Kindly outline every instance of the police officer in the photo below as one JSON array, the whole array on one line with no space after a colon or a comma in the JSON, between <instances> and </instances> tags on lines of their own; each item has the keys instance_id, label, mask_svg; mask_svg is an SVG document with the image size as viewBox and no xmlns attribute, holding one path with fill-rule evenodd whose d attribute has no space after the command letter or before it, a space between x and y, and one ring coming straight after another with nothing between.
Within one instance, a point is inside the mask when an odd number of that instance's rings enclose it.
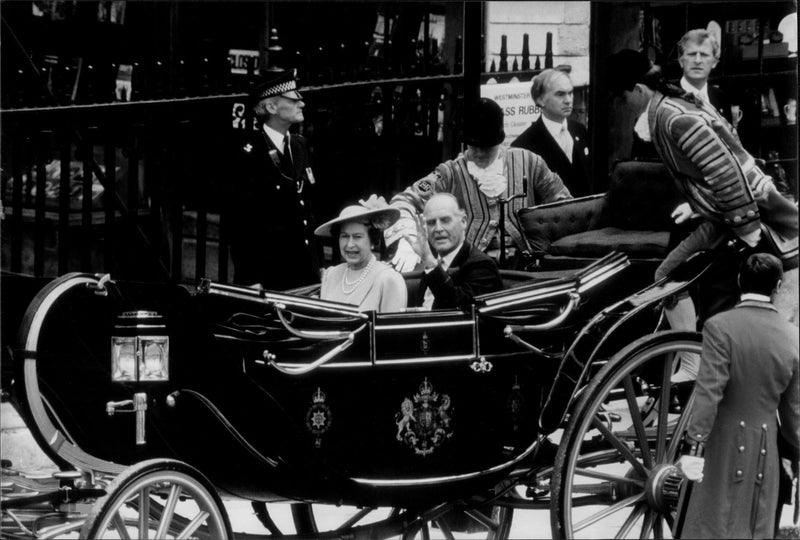
<instances>
[{"instance_id":1,"label":"police officer","mask_svg":"<svg viewBox=\"0 0 800 540\"><path fill-rule=\"evenodd\" d=\"M260 285L267 289L282 290L319 282L320 248L313 233L315 227L310 201L315 182L305 140L301 135L288 132L291 126L303 122L304 103L292 70L276 74L271 74L255 84L248 95L257 121L256 130L248 134L236 150L226 222L234 267L234 282L241 285L254 286Z\"/></svg>"}]
</instances>

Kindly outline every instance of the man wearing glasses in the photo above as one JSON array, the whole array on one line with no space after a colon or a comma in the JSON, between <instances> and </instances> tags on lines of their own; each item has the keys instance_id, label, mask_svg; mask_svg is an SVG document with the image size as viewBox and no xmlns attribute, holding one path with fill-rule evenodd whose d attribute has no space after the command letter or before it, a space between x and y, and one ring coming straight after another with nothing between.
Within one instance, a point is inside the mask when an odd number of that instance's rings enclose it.
<instances>
[{"instance_id":1,"label":"man wearing glasses","mask_svg":"<svg viewBox=\"0 0 800 540\"><path fill-rule=\"evenodd\" d=\"M237 149L226 221L234 269L234 282L241 285L258 286L273 290L283 290L319 282L320 249L313 233L315 226L310 201L315 182L304 137L288 131L291 126L302 123L304 103L298 91L294 71L268 75L254 86L248 94L256 120L256 128Z\"/></svg>"}]
</instances>

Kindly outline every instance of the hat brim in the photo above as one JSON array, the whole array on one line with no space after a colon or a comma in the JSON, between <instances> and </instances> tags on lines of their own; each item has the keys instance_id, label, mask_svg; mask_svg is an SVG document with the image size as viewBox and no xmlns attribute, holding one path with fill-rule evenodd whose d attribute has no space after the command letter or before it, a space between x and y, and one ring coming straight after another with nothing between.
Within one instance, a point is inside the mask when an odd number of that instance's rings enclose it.
<instances>
[{"instance_id":1,"label":"hat brim","mask_svg":"<svg viewBox=\"0 0 800 540\"><path fill-rule=\"evenodd\" d=\"M400 211L394 208L386 208L370 210L364 208L364 212L352 213L345 213L350 209L355 207L347 207L342 211L338 217L331 220L316 228L314 234L321 237L331 237L333 228L349 222L356 222L367 223L375 227L380 230L386 229L395 223L400 218Z\"/></svg>"},{"instance_id":2,"label":"hat brim","mask_svg":"<svg viewBox=\"0 0 800 540\"><path fill-rule=\"evenodd\" d=\"M503 129L494 136L490 138L476 137L472 137L466 136L462 138L464 144L481 148L485 148L495 146L501 144L505 139L505 133Z\"/></svg>"}]
</instances>

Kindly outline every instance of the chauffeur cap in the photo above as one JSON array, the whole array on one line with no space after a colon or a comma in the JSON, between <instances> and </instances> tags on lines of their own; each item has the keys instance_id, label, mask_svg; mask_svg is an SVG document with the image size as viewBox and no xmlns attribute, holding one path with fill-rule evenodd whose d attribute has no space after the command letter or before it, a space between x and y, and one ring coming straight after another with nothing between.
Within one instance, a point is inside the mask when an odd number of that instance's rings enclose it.
<instances>
[{"instance_id":1,"label":"chauffeur cap","mask_svg":"<svg viewBox=\"0 0 800 540\"><path fill-rule=\"evenodd\" d=\"M301 95L297 90L296 70L289 70L277 73L270 73L261 78L250 90L249 95L253 102L257 102L268 97L281 96L296 100L302 99Z\"/></svg>"}]
</instances>

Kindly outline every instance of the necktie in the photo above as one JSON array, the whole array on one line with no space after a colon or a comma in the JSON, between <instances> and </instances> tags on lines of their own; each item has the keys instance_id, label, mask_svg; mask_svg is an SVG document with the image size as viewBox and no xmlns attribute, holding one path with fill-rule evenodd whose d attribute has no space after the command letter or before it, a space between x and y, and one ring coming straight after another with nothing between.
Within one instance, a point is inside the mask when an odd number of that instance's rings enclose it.
<instances>
[{"instance_id":1,"label":"necktie","mask_svg":"<svg viewBox=\"0 0 800 540\"><path fill-rule=\"evenodd\" d=\"M572 162L572 158L573 146L574 142L571 136L567 130L565 124L562 124L558 139L559 146L561 147L569 161Z\"/></svg>"},{"instance_id":2,"label":"necktie","mask_svg":"<svg viewBox=\"0 0 800 540\"><path fill-rule=\"evenodd\" d=\"M283 140L283 146L281 156L281 164L282 172L286 175L290 177L294 177L294 168L292 162L290 149L289 144L289 138L287 133Z\"/></svg>"}]
</instances>

